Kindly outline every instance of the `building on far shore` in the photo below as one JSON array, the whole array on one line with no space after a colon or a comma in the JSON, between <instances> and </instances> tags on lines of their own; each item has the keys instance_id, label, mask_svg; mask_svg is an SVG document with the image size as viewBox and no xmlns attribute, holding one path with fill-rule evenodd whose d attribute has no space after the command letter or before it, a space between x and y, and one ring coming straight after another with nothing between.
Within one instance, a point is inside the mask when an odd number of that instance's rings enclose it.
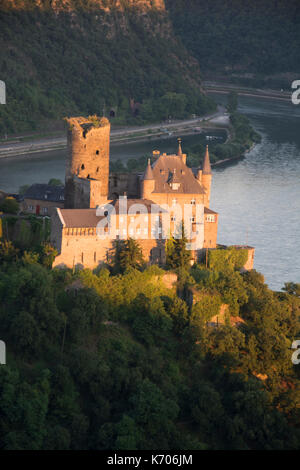
<instances>
[{"instance_id":1,"label":"building on far shore","mask_svg":"<svg viewBox=\"0 0 300 470\"><path fill-rule=\"evenodd\" d=\"M27 213L44 216L52 216L56 212L56 208L64 208L64 186L59 186L44 184L33 184L28 188L24 194L23 199L21 203L21 208L22 212Z\"/></svg>"}]
</instances>

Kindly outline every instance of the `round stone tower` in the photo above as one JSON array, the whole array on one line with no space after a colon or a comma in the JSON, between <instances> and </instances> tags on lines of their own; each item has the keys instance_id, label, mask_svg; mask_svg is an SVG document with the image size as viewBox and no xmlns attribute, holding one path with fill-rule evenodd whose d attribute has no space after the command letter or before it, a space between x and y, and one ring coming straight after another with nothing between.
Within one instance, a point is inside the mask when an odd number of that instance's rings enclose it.
<instances>
[{"instance_id":1,"label":"round stone tower","mask_svg":"<svg viewBox=\"0 0 300 470\"><path fill-rule=\"evenodd\" d=\"M66 168L66 176L65 207L71 208L82 207L93 207L97 202L101 203L108 198L109 174L109 156L110 134L110 122L105 118L99 118L95 115L88 118L78 117L65 118L68 124L68 150Z\"/></svg>"}]
</instances>

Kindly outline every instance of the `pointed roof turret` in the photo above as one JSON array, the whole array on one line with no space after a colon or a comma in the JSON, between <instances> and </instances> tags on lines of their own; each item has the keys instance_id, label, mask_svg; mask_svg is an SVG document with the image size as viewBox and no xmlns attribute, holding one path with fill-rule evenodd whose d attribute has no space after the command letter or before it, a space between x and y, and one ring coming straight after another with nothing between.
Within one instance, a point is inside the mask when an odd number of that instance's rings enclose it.
<instances>
[{"instance_id":1,"label":"pointed roof turret","mask_svg":"<svg viewBox=\"0 0 300 470\"><path fill-rule=\"evenodd\" d=\"M206 150L203 162L203 166L202 170L204 175L208 175L212 173L211 171L210 156L209 158L208 144L206 147Z\"/></svg>"},{"instance_id":2,"label":"pointed roof turret","mask_svg":"<svg viewBox=\"0 0 300 470\"><path fill-rule=\"evenodd\" d=\"M150 161L150 157L148 160L148 164L146 170L144 174L143 180L154 180L154 177Z\"/></svg>"},{"instance_id":3,"label":"pointed roof turret","mask_svg":"<svg viewBox=\"0 0 300 470\"><path fill-rule=\"evenodd\" d=\"M176 139L178 140L178 149L177 154L178 156L182 156L182 151L181 142L181 138Z\"/></svg>"}]
</instances>

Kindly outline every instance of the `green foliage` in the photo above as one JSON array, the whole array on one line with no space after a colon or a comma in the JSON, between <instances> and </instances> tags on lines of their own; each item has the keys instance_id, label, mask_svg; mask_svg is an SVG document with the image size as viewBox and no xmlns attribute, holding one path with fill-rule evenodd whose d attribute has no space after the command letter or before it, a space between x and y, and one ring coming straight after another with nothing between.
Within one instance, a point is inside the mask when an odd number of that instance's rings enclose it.
<instances>
[{"instance_id":1,"label":"green foliage","mask_svg":"<svg viewBox=\"0 0 300 470\"><path fill-rule=\"evenodd\" d=\"M288 75L284 76L285 72L299 72L298 48L300 41L300 33L298 9L299 5L297 0L290 0L288 9L284 0L244 0L240 5L232 0L210 0L203 2L196 0L166 0L167 9L169 10L175 30L185 45L201 63L205 65L203 72L215 78L216 74L229 75L238 82L243 81L244 85L265 86L272 89L272 78L278 90L283 85L290 89L290 81ZM275 74L281 74L277 81L270 76ZM249 73L253 73L252 79L248 77Z\"/></svg>"},{"instance_id":2,"label":"green foliage","mask_svg":"<svg viewBox=\"0 0 300 470\"><path fill-rule=\"evenodd\" d=\"M183 223L178 229L178 234L177 232L176 237L172 237L167 240L166 255L166 264L168 268L182 271L186 270L190 267L191 253L186 247L187 241L187 237L186 239Z\"/></svg>"},{"instance_id":3,"label":"green foliage","mask_svg":"<svg viewBox=\"0 0 300 470\"><path fill-rule=\"evenodd\" d=\"M159 120L170 113L174 119L195 113L202 114L215 109L214 101L202 94L199 67L171 32L167 16L155 12L145 17L132 8L105 10L107 5L97 2L96 12L87 5L74 2L74 11L55 11L49 6L32 8L37 2L30 2L29 7L15 8L1 5L0 26L0 39L3 46L0 52L1 79L7 83L7 105L0 108L0 135L26 130L53 129L53 121L56 128L61 128L61 123L56 122L66 115L95 115L104 109L107 116L111 109L116 109L115 123L140 124L147 121ZM143 105L135 117L130 107L130 98ZM167 36L158 32L168 31ZM99 121L95 120L95 125L100 125Z\"/></svg>"},{"instance_id":4,"label":"green foliage","mask_svg":"<svg viewBox=\"0 0 300 470\"><path fill-rule=\"evenodd\" d=\"M284 292L272 292L264 283L263 276L254 271L243 274L233 270L217 271L197 265L190 269L198 296L196 304L191 308L160 280L165 271L154 265L142 271L130 269L123 274L112 275L106 267L93 272L86 269L74 274L70 269L49 269L41 264L42 260L35 252L16 252L11 242L1 242L2 258L0 264L0 336L7 344L8 364L0 370L0 446L4 449L68 450L85 449L135 450L212 449L299 449L299 373L291 361L290 344L300 330L300 300L297 294L297 285L289 284ZM245 323L239 329L228 324L214 328L205 324L218 311L221 303L228 303L230 316L238 312Z\"/></svg>"},{"instance_id":5,"label":"green foliage","mask_svg":"<svg viewBox=\"0 0 300 470\"><path fill-rule=\"evenodd\" d=\"M222 302L220 294L203 290L204 291L199 291L194 295L197 295L197 302L192 306L191 313L190 321L193 326L202 326L214 316L219 313Z\"/></svg>"},{"instance_id":6,"label":"green foliage","mask_svg":"<svg viewBox=\"0 0 300 470\"><path fill-rule=\"evenodd\" d=\"M29 189L30 185L26 184L21 186L20 187L18 191L18 192L20 195L24 195L27 190Z\"/></svg>"},{"instance_id":7,"label":"green foliage","mask_svg":"<svg viewBox=\"0 0 300 470\"><path fill-rule=\"evenodd\" d=\"M233 91L228 94L228 98L227 109L230 114L236 113L238 105L238 94L234 91Z\"/></svg>"},{"instance_id":8,"label":"green foliage","mask_svg":"<svg viewBox=\"0 0 300 470\"><path fill-rule=\"evenodd\" d=\"M235 269L239 270L246 264L248 257L248 249L239 249L232 247L228 247L224 249L216 249L208 251L208 265L212 270L219 271L233 270Z\"/></svg>"},{"instance_id":9,"label":"green foliage","mask_svg":"<svg viewBox=\"0 0 300 470\"><path fill-rule=\"evenodd\" d=\"M63 186L63 182L59 179L55 178L51 178L48 182L48 185L57 186Z\"/></svg>"},{"instance_id":10,"label":"green foliage","mask_svg":"<svg viewBox=\"0 0 300 470\"><path fill-rule=\"evenodd\" d=\"M131 268L136 269L140 269L144 266L145 262L143 258L142 250L139 244L136 240L131 238L124 240L116 240L113 252L113 267L116 272L122 272L122 273Z\"/></svg>"},{"instance_id":11,"label":"green foliage","mask_svg":"<svg viewBox=\"0 0 300 470\"><path fill-rule=\"evenodd\" d=\"M5 213L13 214L17 214L19 210L19 205L15 198L11 197L6 197L3 202L0 203L0 211L2 211Z\"/></svg>"}]
</instances>

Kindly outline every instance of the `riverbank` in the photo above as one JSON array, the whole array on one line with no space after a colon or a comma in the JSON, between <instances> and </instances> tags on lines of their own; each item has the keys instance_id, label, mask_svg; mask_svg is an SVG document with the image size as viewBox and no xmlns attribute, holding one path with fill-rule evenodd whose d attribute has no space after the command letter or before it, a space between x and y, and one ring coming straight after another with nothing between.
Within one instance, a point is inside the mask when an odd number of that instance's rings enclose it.
<instances>
[{"instance_id":1,"label":"riverbank","mask_svg":"<svg viewBox=\"0 0 300 470\"><path fill-rule=\"evenodd\" d=\"M199 117L186 120L155 124L139 127L116 129L111 130L111 145L117 145L138 142L149 141L160 138L167 138L171 136L188 135L195 133L195 129L205 130L212 129L226 129L226 125L224 125L224 118L226 120L226 114L223 107L219 106L217 112L200 118ZM3 141L0 145L0 158L4 158L53 151L66 149L67 145L67 138L64 136L54 136L56 137L38 139L38 140L33 139L29 141L21 142L19 141L15 142L11 141L7 143ZM213 121L221 119L220 123Z\"/></svg>"},{"instance_id":2,"label":"riverbank","mask_svg":"<svg viewBox=\"0 0 300 470\"><path fill-rule=\"evenodd\" d=\"M272 90L257 89L239 86L239 85L224 84L216 82L208 81L204 81L203 84L205 89L207 93L218 93L222 94L227 93L234 91L240 95L247 96L264 99L269 99L283 101L291 101L291 92Z\"/></svg>"}]
</instances>

